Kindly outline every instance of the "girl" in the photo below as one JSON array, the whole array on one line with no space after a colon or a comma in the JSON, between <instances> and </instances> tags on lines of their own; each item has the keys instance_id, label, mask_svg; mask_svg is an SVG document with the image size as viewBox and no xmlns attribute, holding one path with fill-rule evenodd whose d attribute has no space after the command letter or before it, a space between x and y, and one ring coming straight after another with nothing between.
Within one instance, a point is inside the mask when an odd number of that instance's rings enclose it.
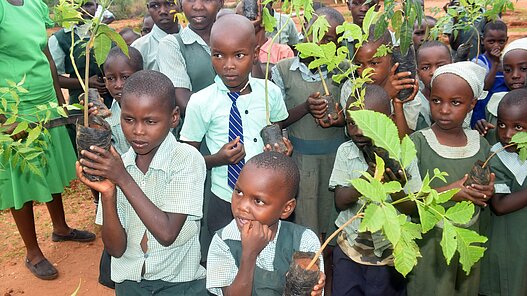
<instances>
[{"instance_id":1,"label":"girl","mask_svg":"<svg viewBox=\"0 0 527 296\"><path fill-rule=\"evenodd\" d=\"M527 38L522 38L512 42L504 49L502 57L504 77L506 86L510 90L524 88L527 80ZM497 92L491 97L486 107L486 119L481 119L476 123L475 127L489 142L492 145L498 142L496 135L495 127L497 119L497 112L498 106L501 100L507 92Z\"/></svg>"},{"instance_id":2,"label":"girl","mask_svg":"<svg viewBox=\"0 0 527 296\"><path fill-rule=\"evenodd\" d=\"M449 207L460 201L468 200L482 207L486 206L488 198L492 197L494 177L492 174L490 185L478 185L464 186L468 173L476 160L484 160L489 150L489 146L486 140L480 137L477 131L463 129L463 122L467 115L472 109L483 91L483 85L484 69L472 62L462 62L439 67L435 72L431 81L430 107L432 118L434 122L431 127L414 133L411 137L416 146L420 174L424 176L435 168L448 173L446 185L440 181L435 180L429 185L440 192L456 188L461 190L444 206ZM408 295L477 295L479 280L479 268L476 264L468 277L454 258L447 266L439 243L441 239L442 231L437 227L426 234L420 242L420 247L422 256L409 279L408 288ZM464 227L479 231L479 206L473 218Z\"/></svg>"}]
</instances>

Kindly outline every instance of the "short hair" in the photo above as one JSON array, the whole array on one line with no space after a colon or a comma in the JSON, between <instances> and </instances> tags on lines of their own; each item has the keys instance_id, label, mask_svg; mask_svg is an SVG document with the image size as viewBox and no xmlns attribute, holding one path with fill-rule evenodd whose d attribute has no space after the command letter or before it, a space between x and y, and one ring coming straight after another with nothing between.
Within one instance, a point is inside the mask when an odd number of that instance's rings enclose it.
<instances>
[{"instance_id":1,"label":"short hair","mask_svg":"<svg viewBox=\"0 0 527 296\"><path fill-rule=\"evenodd\" d=\"M364 105L365 109L380 112L389 115L391 110L390 100L389 96L382 86L371 84L366 84L362 87L365 89ZM358 100L353 92L348 99L346 104L346 108L352 103ZM348 116L346 111L345 113L347 117Z\"/></svg>"},{"instance_id":2,"label":"short hair","mask_svg":"<svg viewBox=\"0 0 527 296\"><path fill-rule=\"evenodd\" d=\"M253 165L258 168L262 168L270 170L274 173L282 174L284 178L283 179L285 183L288 194L291 198L296 197L299 188L300 176L299 170L297 166L292 158L285 155L285 154L274 151L266 151L255 156L248 160L245 166L246 167L249 165Z\"/></svg>"},{"instance_id":3,"label":"short hair","mask_svg":"<svg viewBox=\"0 0 527 296\"><path fill-rule=\"evenodd\" d=\"M427 24L430 22L434 23L434 26L437 22L437 19L432 16L428 15L425 16L425 22L426 20Z\"/></svg>"},{"instance_id":4,"label":"short hair","mask_svg":"<svg viewBox=\"0 0 527 296\"><path fill-rule=\"evenodd\" d=\"M345 20L343 16L340 12L335 9L331 7L324 6L319 8L315 11L315 15L322 16L320 15L325 15L327 20L331 20L335 22L340 25L340 24L344 24Z\"/></svg>"},{"instance_id":5,"label":"short hair","mask_svg":"<svg viewBox=\"0 0 527 296\"><path fill-rule=\"evenodd\" d=\"M450 57L450 58L452 62L452 55L449 47L445 44L439 41L435 40L429 40L422 43L417 50L416 55L416 60L417 60L421 51L422 50L428 48L437 47L441 47L445 49L448 53Z\"/></svg>"},{"instance_id":6,"label":"short hair","mask_svg":"<svg viewBox=\"0 0 527 296\"><path fill-rule=\"evenodd\" d=\"M506 94L500 102L498 106L498 111L502 108L511 107L520 108L523 112L527 111L527 90L526 88L522 88L520 89L516 89L511 91Z\"/></svg>"},{"instance_id":7,"label":"short hair","mask_svg":"<svg viewBox=\"0 0 527 296\"><path fill-rule=\"evenodd\" d=\"M386 45L388 45L392 43L392 38L391 34L389 30L385 30L381 36L377 38L375 36L375 31L376 25L371 25L369 29L369 31L367 41L369 43L378 43Z\"/></svg>"},{"instance_id":8,"label":"short hair","mask_svg":"<svg viewBox=\"0 0 527 296\"><path fill-rule=\"evenodd\" d=\"M175 100L175 90L172 81L165 75L160 72L151 70L141 70L131 75L125 82L122 92L121 104L130 96L140 97L143 96L153 97L160 101L160 106L166 107L171 111L176 107Z\"/></svg>"},{"instance_id":9,"label":"short hair","mask_svg":"<svg viewBox=\"0 0 527 296\"><path fill-rule=\"evenodd\" d=\"M507 32L507 26L503 21L499 20L496 20L489 22L485 25L484 30L483 37L485 37L489 30L494 30Z\"/></svg>"},{"instance_id":10,"label":"short hair","mask_svg":"<svg viewBox=\"0 0 527 296\"><path fill-rule=\"evenodd\" d=\"M133 33L139 36L139 34L135 32L132 28L128 27L126 27L122 29L119 32L120 35L122 35L129 32Z\"/></svg>"},{"instance_id":11,"label":"short hair","mask_svg":"<svg viewBox=\"0 0 527 296\"><path fill-rule=\"evenodd\" d=\"M132 67L136 72L142 70L143 70L143 59L141 53L136 48L129 46L128 47L128 56L126 56L124 52L117 46L114 46L109 52L105 61L104 66L105 66L109 63L111 63L111 60L117 57L124 57L130 67Z\"/></svg>"}]
</instances>

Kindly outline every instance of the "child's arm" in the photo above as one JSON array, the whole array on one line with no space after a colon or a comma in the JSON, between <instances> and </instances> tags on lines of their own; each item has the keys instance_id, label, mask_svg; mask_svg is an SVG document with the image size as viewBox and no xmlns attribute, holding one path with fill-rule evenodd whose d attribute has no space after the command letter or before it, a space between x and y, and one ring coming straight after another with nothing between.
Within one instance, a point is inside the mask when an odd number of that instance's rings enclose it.
<instances>
[{"instance_id":1,"label":"child's arm","mask_svg":"<svg viewBox=\"0 0 527 296\"><path fill-rule=\"evenodd\" d=\"M253 281L256 264L256 258L272 239L273 234L269 227L255 220L253 220L243 226L241 232L242 254L240 260L240 264L237 275L231 285L223 288L223 294L226 296L250 296L252 292Z\"/></svg>"},{"instance_id":2,"label":"child's arm","mask_svg":"<svg viewBox=\"0 0 527 296\"><path fill-rule=\"evenodd\" d=\"M126 249L127 241L126 233L119 219L117 212L116 189L115 184L108 179L96 182L89 181L83 174L83 169L78 161L76 164L76 173L79 180L91 188L96 190L101 193L103 212L102 238L106 251L112 256L118 258L122 256Z\"/></svg>"},{"instance_id":3,"label":"child's arm","mask_svg":"<svg viewBox=\"0 0 527 296\"><path fill-rule=\"evenodd\" d=\"M338 211L342 211L346 210L351 207L354 203L356 203L361 195L354 187L338 186L336 186L335 189L334 195L335 201L335 205Z\"/></svg>"},{"instance_id":4,"label":"child's arm","mask_svg":"<svg viewBox=\"0 0 527 296\"><path fill-rule=\"evenodd\" d=\"M316 119L322 119L327 111L327 102L323 99L320 98L321 94L317 92L310 95L304 103L292 108L288 110L289 116L283 123L283 128L285 128L299 120L305 116L305 115L310 114Z\"/></svg>"},{"instance_id":5,"label":"child's arm","mask_svg":"<svg viewBox=\"0 0 527 296\"><path fill-rule=\"evenodd\" d=\"M501 51L497 48L493 48L491 52L487 52L485 53L490 60L491 64L489 71L485 77L484 84L484 90L490 90L493 86L500 63L500 61Z\"/></svg>"},{"instance_id":6,"label":"child's arm","mask_svg":"<svg viewBox=\"0 0 527 296\"><path fill-rule=\"evenodd\" d=\"M477 121L474 128L478 131L481 136L485 136L488 132L490 129L494 129L495 127L494 125L490 123L485 119L481 119Z\"/></svg>"},{"instance_id":7,"label":"child's arm","mask_svg":"<svg viewBox=\"0 0 527 296\"><path fill-rule=\"evenodd\" d=\"M244 144L239 143L239 136L237 138L226 144L216 153L211 155L204 156L205 161L208 171L214 167L237 163L242 160L245 156ZM201 142L183 141L186 143L194 147L199 150L200 148Z\"/></svg>"},{"instance_id":8,"label":"child's arm","mask_svg":"<svg viewBox=\"0 0 527 296\"><path fill-rule=\"evenodd\" d=\"M104 177L114 184L120 187L128 201L134 210L148 230L160 244L166 247L172 244L177 237L188 215L176 213L167 213L158 208L144 193L125 168L119 155L113 147L108 151L96 146L92 146L90 151L82 150L81 154L83 158L80 161L84 171L91 174Z\"/></svg>"},{"instance_id":9,"label":"child's arm","mask_svg":"<svg viewBox=\"0 0 527 296\"><path fill-rule=\"evenodd\" d=\"M527 189L522 190L508 194L495 194L490 200L490 202L494 212L497 215L504 215L521 209L527 206Z\"/></svg>"}]
</instances>

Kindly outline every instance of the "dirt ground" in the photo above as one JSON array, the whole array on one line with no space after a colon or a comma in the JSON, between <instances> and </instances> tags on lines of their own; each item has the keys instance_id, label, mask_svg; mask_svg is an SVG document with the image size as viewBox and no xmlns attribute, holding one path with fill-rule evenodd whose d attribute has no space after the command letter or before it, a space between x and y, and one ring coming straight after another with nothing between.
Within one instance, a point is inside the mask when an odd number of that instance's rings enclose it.
<instances>
[{"instance_id":1,"label":"dirt ground","mask_svg":"<svg viewBox=\"0 0 527 296\"><path fill-rule=\"evenodd\" d=\"M35 212L38 237L40 245L48 259L56 266L60 274L59 278L53 281L43 281L36 278L27 270L23 263L25 250L9 210L0 212L0 237L4 238L0 242L0 295L6 296L23 295L71 295L79 287L78 295L95 295L100 296L113 295L113 291L102 286L97 283L98 267L102 245L99 228L94 225L94 205L89 192L86 187L75 180L64 194L64 202L67 219L72 227L91 230L98 234L97 240L92 243L84 244L72 242L55 243L51 241L51 223L45 205L35 205ZM508 13L503 17L509 25L509 35L514 39L527 36L527 1L516 2L516 11ZM133 19L129 20L117 21L110 25L118 30L128 26L133 27L139 27L142 19ZM442 7L446 0L439 1L425 1L427 14L430 14L428 9L432 7ZM346 18L350 20L350 15L345 4L329 2L344 14Z\"/></svg>"}]
</instances>

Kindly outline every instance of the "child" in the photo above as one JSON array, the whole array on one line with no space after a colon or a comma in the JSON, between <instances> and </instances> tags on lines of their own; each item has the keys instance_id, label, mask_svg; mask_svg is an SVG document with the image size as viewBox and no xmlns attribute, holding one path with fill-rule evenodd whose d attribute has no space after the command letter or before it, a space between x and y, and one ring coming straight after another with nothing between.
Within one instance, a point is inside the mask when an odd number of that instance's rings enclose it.
<instances>
[{"instance_id":1,"label":"child","mask_svg":"<svg viewBox=\"0 0 527 296\"><path fill-rule=\"evenodd\" d=\"M393 266L392 245L379 233L359 233L360 220L356 220L340 234L337 241L338 245L333 251L333 282L332 295L336 296L351 295L404 295L405 287L404 277L397 272ZM333 169L329 183L329 188L334 191L335 204L340 212L335 224L340 227L358 212L364 204L358 199L360 195L350 184L350 180L361 177L370 167L364 158L362 150L364 146L371 144L371 140L363 135L352 119L346 114L346 127L351 140L342 144L338 149ZM375 111L389 115L391 111L388 96L382 87L370 84L365 86L365 109ZM410 166L409 174L413 177L408 183L409 189L415 191L419 190L421 181L417 165ZM353 95L348 99L347 108L356 100ZM401 172L392 172L397 175Z\"/></svg>"},{"instance_id":2,"label":"child","mask_svg":"<svg viewBox=\"0 0 527 296\"><path fill-rule=\"evenodd\" d=\"M527 248L525 244L527 240L527 232L524 226L527 218L527 184L525 180L527 169L527 164L519 159L518 152L515 146L500 150L504 146L509 144L512 136L519 132L527 131L527 89L516 89L505 95L498 108L497 134L499 141L490 150L498 153L490 161L491 170L496 174L495 187L495 193L490 202L494 213L491 217L491 227L486 235L489 239L486 253L482 263L482 276L480 295L527 295L527 266L524 261L527 256Z\"/></svg>"},{"instance_id":3,"label":"child","mask_svg":"<svg viewBox=\"0 0 527 296\"><path fill-rule=\"evenodd\" d=\"M171 11L179 11L178 3L173 0L148 0L147 5L148 11L154 23L150 33L143 36L132 43L132 46L138 49L143 57L144 69L155 70L159 70L158 49L161 39L169 35L176 35L180 30L177 17L176 19Z\"/></svg>"},{"instance_id":4,"label":"child","mask_svg":"<svg viewBox=\"0 0 527 296\"><path fill-rule=\"evenodd\" d=\"M502 61L504 72L504 79L508 89L512 90L526 87L527 75L527 38L522 38L511 42L505 48L502 55ZM499 92L501 93L496 93L490 98L486 108L486 119L482 119L477 122L475 128L479 131L481 135L484 135L491 145L497 143L496 133L494 129L496 124L497 111L499 103L503 97L508 92Z\"/></svg>"},{"instance_id":5,"label":"child","mask_svg":"<svg viewBox=\"0 0 527 296\"><path fill-rule=\"evenodd\" d=\"M347 1L347 6L351 13L353 22L355 24L362 28L363 22L364 19L367 12L371 7L375 6L375 11L378 11L380 7L379 0L349 0L351 1Z\"/></svg>"},{"instance_id":6,"label":"child","mask_svg":"<svg viewBox=\"0 0 527 296\"><path fill-rule=\"evenodd\" d=\"M422 86L415 99L420 101L420 107L419 117L416 124L415 131L422 129L431 125L429 100L431 91L431 84L430 86L431 79L436 69L444 65L452 63L452 57L449 48L445 44L435 40L424 42L417 50L416 56L417 68L417 73ZM471 120L469 116L467 120Z\"/></svg>"},{"instance_id":7,"label":"child","mask_svg":"<svg viewBox=\"0 0 527 296\"><path fill-rule=\"evenodd\" d=\"M129 47L135 40L136 40L141 37L138 33L134 32L132 28L127 27L122 29L121 30L119 33Z\"/></svg>"},{"instance_id":8,"label":"child","mask_svg":"<svg viewBox=\"0 0 527 296\"><path fill-rule=\"evenodd\" d=\"M181 139L198 148L204 139L212 155L204 156L208 168L212 168L211 176L212 184L212 196L209 203L207 221L210 231L216 231L227 225L232 219L230 200L237 173L244 162L262 151L264 147L259 131L267 124L264 94L264 81L260 79L255 79L250 76L251 68L257 57L256 43L253 24L245 17L234 14L227 14L217 20L211 30L211 39L212 65L218 74L215 79L214 84L194 94L189 102L187 111L188 115L181 130ZM289 117L279 89L274 84L268 83L270 122L279 122ZM236 134L228 132L232 128L236 127ZM240 118L242 127L240 132L239 122ZM230 118L237 119L237 122L231 121ZM293 152L289 146L289 153Z\"/></svg>"},{"instance_id":9,"label":"child","mask_svg":"<svg viewBox=\"0 0 527 296\"><path fill-rule=\"evenodd\" d=\"M216 75L211 63L210 38L211 29L216 19L216 15L223 5L224 0L182 0L182 9L189 23L178 35L168 36L161 41L159 45L159 70L171 79L175 87L177 104L181 110L183 118L186 113L186 108L191 95L196 92L214 83L214 79Z\"/></svg>"},{"instance_id":10,"label":"child","mask_svg":"<svg viewBox=\"0 0 527 296\"><path fill-rule=\"evenodd\" d=\"M434 27L436 25L437 21L434 17L430 16L425 16L425 17L422 21L421 25L419 26L417 22L414 25L413 37L413 41L414 49L417 51L423 42L425 42L429 35L430 29Z\"/></svg>"},{"instance_id":11,"label":"child","mask_svg":"<svg viewBox=\"0 0 527 296\"><path fill-rule=\"evenodd\" d=\"M471 126L474 127L477 121L485 118L485 109L489 100L494 93L506 91L508 90L506 86L500 61L500 57L508 39L507 34L507 27L505 23L499 20L487 23L485 26L482 42L485 50L483 54L472 60L472 61L485 68L486 70L484 89L488 91L487 97L482 98L478 98L478 101L473 111L471 122Z\"/></svg>"},{"instance_id":12,"label":"child","mask_svg":"<svg viewBox=\"0 0 527 296\"><path fill-rule=\"evenodd\" d=\"M293 160L283 154L275 152L265 152L252 157L243 168L232 194L232 210L234 218L228 225L215 234L209 251L207 273L207 290L216 295L283 295L286 276L294 251L315 252L321 247L317 237L311 230L295 224L281 220L288 218L295 208L299 182L299 172ZM324 280L322 258L320 258L320 279L310 295L322 295Z\"/></svg>"},{"instance_id":13,"label":"child","mask_svg":"<svg viewBox=\"0 0 527 296\"><path fill-rule=\"evenodd\" d=\"M473 107L483 91L484 69L472 62L460 62L440 67L435 71L431 81L430 110L434 122L430 128L421 130L411 135L416 147L419 170L422 177L436 169L448 173L446 184L438 180L431 181L430 186L440 192L456 188L460 189L445 206L450 207L460 201L471 201L478 206L472 220L462 227L478 231L480 207L485 207L493 192L494 180L493 173L489 185L479 185L463 186L468 174L476 160L484 160L488 154L489 146L486 140L473 130L463 129L463 122L467 114ZM441 250L439 243L442 231L435 227L419 241L422 256L410 276L407 288L409 296L418 295L477 295L479 280L479 264L474 265L468 277L457 260L453 260L447 265Z\"/></svg>"},{"instance_id":14,"label":"child","mask_svg":"<svg viewBox=\"0 0 527 296\"><path fill-rule=\"evenodd\" d=\"M141 31L141 36L145 36L145 35L150 33L151 32L154 25L154 22L152 18L149 14L148 14L144 16Z\"/></svg>"},{"instance_id":15,"label":"child","mask_svg":"<svg viewBox=\"0 0 527 296\"><path fill-rule=\"evenodd\" d=\"M413 78L408 78L412 72L403 72L395 74L398 64L392 65L391 53L383 56L376 56L377 50L381 45L388 46L392 44L392 38L390 32L386 31L382 36L376 39L374 34L375 26L371 26L367 41L361 47L357 49L353 62L359 66L357 74L362 75L362 71L368 68L373 69L371 77L372 84L380 85L385 89L393 103L392 104L394 120L398 127L401 135L410 133L415 127L419 112L419 101L413 100L415 92L405 103L395 98L401 89L412 88L417 92L417 80ZM344 106L351 93L352 85L352 80L347 80L342 86L340 103Z\"/></svg>"},{"instance_id":16,"label":"child","mask_svg":"<svg viewBox=\"0 0 527 296\"><path fill-rule=\"evenodd\" d=\"M178 109L175 103L172 82L161 73L149 70L135 72L126 82L121 99L123 132L132 148L121 157L113 147L108 151L96 146L90 147L90 151L82 150L82 159L77 164L77 175L82 182L101 193L103 210L102 236L106 251L111 255L111 276L116 285L116 295L149 295L162 290L165 294L178 295L206 295L205 284L205 269L200 265L199 220L202 215L203 187L205 176L205 164L199 152L186 144L178 143L170 132L179 119ZM107 178L100 182L91 182L83 176L82 171Z\"/></svg>"}]
</instances>

